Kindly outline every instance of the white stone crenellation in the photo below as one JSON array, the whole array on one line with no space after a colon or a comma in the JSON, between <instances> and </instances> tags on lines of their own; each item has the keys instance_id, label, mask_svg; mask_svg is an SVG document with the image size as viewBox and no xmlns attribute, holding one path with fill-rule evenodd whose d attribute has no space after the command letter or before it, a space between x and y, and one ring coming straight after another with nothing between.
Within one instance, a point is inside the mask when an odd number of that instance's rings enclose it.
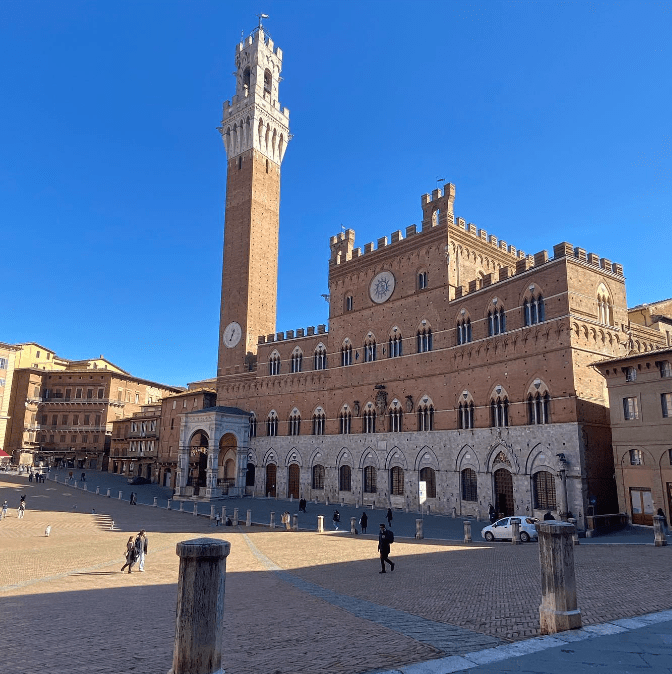
<instances>
[{"instance_id":1,"label":"white stone crenellation","mask_svg":"<svg viewBox=\"0 0 672 674\"><path fill-rule=\"evenodd\" d=\"M289 110L280 106L278 99L278 89L282 67L282 50L274 47L273 40L265 38L263 30L258 29L243 42L237 44L235 61L236 93L231 102L224 102L222 125L218 129L221 133L228 158L232 159L254 148L268 159L280 165L283 160L289 138Z\"/></svg>"}]
</instances>

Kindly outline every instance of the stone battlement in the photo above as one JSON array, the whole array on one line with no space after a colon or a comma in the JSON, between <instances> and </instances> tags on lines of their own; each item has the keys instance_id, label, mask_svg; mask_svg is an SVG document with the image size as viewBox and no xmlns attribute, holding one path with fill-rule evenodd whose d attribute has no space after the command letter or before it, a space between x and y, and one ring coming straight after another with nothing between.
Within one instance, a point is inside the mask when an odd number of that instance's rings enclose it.
<instances>
[{"instance_id":1,"label":"stone battlement","mask_svg":"<svg viewBox=\"0 0 672 674\"><path fill-rule=\"evenodd\" d=\"M278 342L319 335L328 334L328 330L326 324L319 324L316 329L315 326L310 326L306 329L300 328L295 331L291 330L275 333L268 335L262 335L258 337L258 344L265 344Z\"/></svg>"}]
</instances>

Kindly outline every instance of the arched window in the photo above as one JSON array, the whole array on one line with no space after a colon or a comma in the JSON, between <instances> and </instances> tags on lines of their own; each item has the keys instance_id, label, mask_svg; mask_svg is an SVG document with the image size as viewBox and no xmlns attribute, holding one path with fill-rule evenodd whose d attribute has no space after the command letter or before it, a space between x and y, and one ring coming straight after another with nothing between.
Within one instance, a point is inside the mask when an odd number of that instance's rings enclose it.
<instances>
[{"instance_id":1,"label":"arched window","mask_svg":"<svg viewBox=\"0 0 672 674\"><path fill-rule=\"evenodd\" d=\"M472 331L470 318L463 318L457 321L457 344L459 345L471 342L472 340Z\"/></svg>"},{"instance_id":2,"label":"arched window","mask_svg":"<svg viewBox=\"0 0 672 674\"><path fill-rule=\"evenodd\" d=\"M506 315L503 307L499 307L488 311L488 336L494 336L506 332Z\"/></svg>"},{"instance_id":3,"label":"arched window","mask_svg":"<svg viewBox=\"0 0 672 674\"><path fill-rule=\"evenodd\" d=\"M326 349L323 344L320 343L316 348L314 354L314 370L325 370L327 367L327 353Z\"/></svg>"},{"instance_id":4,"label":"arched window","mask_svg":"<svg viewBox=\"0 0 672 674\"><path fill-rule=\"evenodd\" d=\"M529 393L527 398L528 416L528 423L531 425L546 424L550 423L550 396L548 391L541 393L537 391L536 393Z\"/></svg>"},{"instance_id":5,"label":"arched window","mask_svg":"<svg viewBox=\"0 0 672 674\"><path fill-rule=\"evenodd\" d=\"M312 488L318 490L324 490L325 474L325 470L323 465L316 464L318 465L313 466L312 473Z\"/></svg>"},{"instance_id":6,"label":"arched window","mask_svg":"<svg viewBox=\"0 0 672 674\"><path fill-rule=\"evenodd\" d=\"M345 296L345 312L349 312L353 310L353 295L349 294Z\"/></svg>"},{"instance_id":7,"label":"arched window","mask_svg":"<svg viewBox=\"0 0 672 674\"><path fill-rule=\"evenodd\" d=\"M269 69L265 69L264 74L264 92L268 92L269 93L271 92L272 80L272 75L270 70Z\"/></svg>"},{"instance_id":8,"label":"arched window","mask_svg":"<svg viewBox=\"0 0 672 674\"><path fill-rule=\"evenodd\" d=\"M377 489L376 480L376 468L373 466L366 466L364 469L364 475L363 488L365 493L376 493Z\"/></svg>"},{"instance_id":9,"label":"arched window","mask_svg":"<svg viewBox=\"0 0 672 674\"><path fill-rule=\"evenodd\" d=\"M603 324L611 326L614 325L613 310L613 302L610 296L610 294L605 285L601 283L598 288L597 293L598 321Z\"/></svg>"},{"instance_id":10,"label":"arched window","mask_svg":"<svg viewBox=\"0 0 672 674\"><path fill-rule=\"evenodd\" d=\"M401 333L397 327L395 327L390 334L388 342L388 357L393 358L402 356L403 352L402 342L402 338Z\"/></svg>"},{"instance_id":11,"label":"arched window","mask_svg":"<svg viewBox=\"0 0 672 674\"><path fill-rule=\"evenodd\" d=\"M417 411L418 421L418 431L430 431L434 430L434 407L432 401L426 398L418 405Z\"/></svg>"},{"instance_id":12,"label":"arched window","mask_svg":"<svg viewBox=\"0 0 672 674\"><path fill-rule=\"evenodd\" d=\"M420 481L424 481L426 484L426 498L436 498L436 475L434 470L430 467L425 467L420 470Z\"/></svg>"},{"instance_id":13,"label":"arched window","mask_svg":"<svg viewBox=\"0 0 672 674\"><path fill-rule=\"evenodd\" d=\"M290 415L288 424L289 428L289 436L295 436L300 435L301 418L300 413L295 407Z\"/></svg>"},{"instance_id":14,"label":"arched window","mask_svg":"<svg viewBox=\"0 0 672 674\"><path fill-rule=\"evenodd\" d=\"M432 225L435 227L439 225L440 213L440 209L438 208L433 212L432 217Z\"/></svg>"},{"instance_id":15,"label":"arched window","mask_svg":"<svg viewBox=\"0 0 672 674\"><path fill-rule=\"evenodd\" d=\"M524 322L525 326L531 326L545 321L545 304L544 299L541 293L535 293L534 286L531 286L529 292L528 297L524 300L523 304Z\"/></svg>"},{"instance_id":16,"label":"arched window","mask_svg":"<svg viewBox=\"0 0 672 674\"><path fill-rule=\"evenodd\" d=\"M474 429L474 404L470 393L466 390L462 392L458 406L458 429Z\"/></svg>"},{"instance_id":17,"label":"arched window","mask_svg":"<svg viewBox=\"0 0 672 674\"><path fill-rule=\"evenodd\" d=\"M251 73L249 65L244 69L243 74L243 85L249 88L250 86Z\"/></svg>"},{"instance_id":18,"label":"arched window","mask_svg":"<svg viewBox=\"0 0 672 674\"><path fill-rule=\"evenodd\" d=\"M395 399L390 406L388 414L389 421L388 428L389 432L401 432L402 430L403 413L401 404Z\"/></svg>"},{"instance_id":19,"label":"arched window","mask_svg":"<svg viewBox=\"0 0 672 674\"><path fill-rule=\"evenodd\" d=\"M269 414L267 418L266 425L266 434L270 437L274 437L278 435L278 419L277 414L273 409Z\"/></svg>"},{"instance_id":20,"label":"arched window","mask_svg":"<svg viewBox=\"0 0 672 674\"><path fill-rule=\"evenodd\" d=\"M293 352L291 358L291 373L297 373L302 371L302 359L303 355L301 349L297 347Z\"/></svg>"},{"instance_id":21,"label":"arched window","mask_svg":"<svg viewBox=\"0 0 672 674\"><path fill-rule=\"evenodd\" d=\"M269 375L277 375L280 373L280 369L281 361L279 353L275 350L271 355L269 359Z\"/></svg>"},{"instance_id":22,"label":"arched window","mask_svg":"<svg viewBox=\"0 0 672 674\"><path fill-rule=\"evenodd\" d=\"M509 426L509 418L508 409L509 405L508 396L505 394L496 393L491 399L490 407L491 411L491 427L505 427Z\"/></svg>"},{"instance_id":23,"label":"arched window","mask_svg":"<svg viewBox=\"0 0 672 674\"><path fill-rule=\"evenodd\" d=\"M404 470L400 467L396 466L391 469L390 474L390 493L393 495L404 495Z\"/></svg>"},{"instance_id":24,"label":"arched window","mask_svg":"<svg viewBox=\"0 0 672 674\"><path fill-rule=\"evenodd\" d=\"M534 506L536 509L549 510L556 510L556 502L555 479L554 475L547 471L539 471L533 475Z\"/></svg>"},{"instance_id":25,"label":"arched window","mask_svg":"<svg viewBox=\"0 0 672 674\"><path fill-rule=\"evenodd\" d=\"M425 290L428 286L428 271L420 271L417 278L418 282L418 290Z\"/></svg>"},{"instance_id":26,"label":"arched window","mask_svg":"<svg viewBox=\"0 0 672 674\"><path fill-rule=\"evenodd\" d=\"M476 472L470 468L466 468L461 471L461 492L463 501L470 501L474 502L478 500L477 479Z\"/></svg>"},{"instance_id":27,"label":"arched window","mask_svg":"<svg viewBox=\"0 0 672 674\"><path fill-rule=\"evenodd\" d=\"M257 420L256 416L254 412L251 412L249 418L249 435L251 439L257 437Z\"/></svg>"},{"instance_id":28,"label":"arched window","mask_svg":"<svg viewBox=\"0 0 672 674\"><path fill-rule=\"evenodd\" d=\"M344 406L339 414L339 430L340 434L351 434L351 422L352 416L348 406Z\"/></svg>"},{"instance_id":29,"label":"arched window","mask_svg":"<svg viewBox=\"0 0 672 674\"><path fill-rule=\"evenodd\" d=\"M376 432L376 412L374 407L371 405L364 410L362 417L363 421L363 433L368 434L372 434Z\"/></svg>"},{"instance_id":30,"label":"arched window","mask_svg":"<svg viewBox=\"0 0 672 674\"><path fill-rule=\"evenodd\" d=\"M347 337L341 348L341 366L347 366L352 365L352 345Z\"/></svg>"},{"instance_id":31,"label":"arched window","mask_svg":"<svg viewBox=\"0 0 672 674\"><path fill-rule=\"evenodd\" d=\"M352 491L351 478L351 468L347 465L342 465L339 470L339 491L343 491L348 492Z\"/></svg>"},{"instance_id":32,"label":"arched window","mask_svg":"<svg viewBox=\"0 0 672 674\"><path fill-rule=\"evenodd\" d=\"M364 356L365 362L372 362L376 360L376 341L374 336L370 333L369 333L364 343Z\"/></svg>"},{"instance_id":33,"label":"arched window","mask_svg":"<svg viewBox=\"0 0 672 674\"><path fill-rule=\"evenodd\" d=\"M312 424L312 431L313 435L324 435L325 431L325 426L326 416L323 409L319 406L315 411L313 415Z\"/></svg>"},{"instance_id":34,"label":"arched window","mask_svg":"<svg viewBox=\"0 0 672 674\"><path fill-rule=\"evenodd\" d=\"M637 449L632 449L629 451L630 465L636 465L634 466L644 465L643 454L641 450Z\"/></svg>"},{"instance_id":35,"label":"arched window","mask_svg":"<svg viewBox=\"0 0 672 674\"><path fill-rule=\"evenodd\" d=\"M432 331L430 326L426 325L421 325L417 332L417 352L420 353L431 351L433 347Z\"/></svg>"}]
</instances>

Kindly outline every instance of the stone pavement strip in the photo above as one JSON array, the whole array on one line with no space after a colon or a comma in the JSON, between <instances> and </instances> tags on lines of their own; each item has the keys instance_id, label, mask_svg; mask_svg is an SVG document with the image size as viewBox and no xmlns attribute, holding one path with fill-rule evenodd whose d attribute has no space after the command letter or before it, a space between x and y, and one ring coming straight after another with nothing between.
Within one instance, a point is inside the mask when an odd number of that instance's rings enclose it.
<instances>
[{"instance_id":1,"label":"stone pavement strip","mask_svg":"<svg viewBox=\"0 0 672 674\"><path fill-rule=\"evenodd\" d=\"M579 602L587 628L557 637L564 646L549 648L555 641L537 636L540 587L537 546L398 539L392 548L396 571L379 576L375 536L272 530L262 526L217 528L205 517L107 498L51 482L36 484L15 476L0 476L0 500L10 501L10 516L0 523L0 674L130 673L165 674L170 667L174 635L178 561L175 543L204 535L231 541L227 570L223 664L228 674L352 674L380 671L414 674L456 671L450 665L501 667L517 661L519 653L540 648L548 666L551 653L584 648L596 630L624 629L650 619L636 616L672 609L671 549L648 546L580 546L576 551ZM126 540L141 528L147 529L150 543L145 573L120 574ZM28 511L21 521L15 515L21 493L27 493ZM653 625L628 632L634 639ZM52 526L51 536L43 535L47 523ZM585 641L569 644L578 635Z\"/></svg>"}]
</instances>

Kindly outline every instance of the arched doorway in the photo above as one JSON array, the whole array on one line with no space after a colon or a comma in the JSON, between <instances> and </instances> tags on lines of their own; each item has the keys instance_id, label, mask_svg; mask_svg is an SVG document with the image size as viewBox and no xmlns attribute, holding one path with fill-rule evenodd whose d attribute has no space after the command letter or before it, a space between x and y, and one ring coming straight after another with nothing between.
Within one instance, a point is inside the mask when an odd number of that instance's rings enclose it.
<instances>
[{"instance_id":1,"label":"arched doorway","mask_svg":"<svg viewBox=\"0 0 672 674\"><path fill-rule=\"evenodd\" d=\"M253 463L248 463L246 473L246 487L254 487L255 483L255 467Z\"/></svg>"},{"instance_id":2,"label":"arched doorway","mask_svg":"<svg viewBox=\"0 0 672 674\"><path fill-rule=\"evenodd\" d=\"M237 443L235 435L227 433L219 440L218 469L217 482L223 494L228 494L229 488L236 487L236 459Z\"/></svg>"},{"instance_id":3,"label":"arched doorway","mask_svg":"<svg viewBox=\"0 0 672 674\"><path fill-rule=\"evenodd\" d=\"M206 488L208 448L209 444L208 437L204 431L197 431L192 437L190 444L190 464L196 463L195 467L191 469L189 474L188 483L194 487L194 495L198 495L200 488Z\"/></svg>"},{"instance_id":4,"label":"arched doorway","mask_svg":"<svg viewBox=\"0 0 672 674\"><path fill-rule=\"evenodd\" d=\"M513 491L512 476L511 472L502 468L495 471L494 475L495 493L495 502L499 517L506 517L514 515L514 506Z\"/></svg>"},{"instance_id":5,"label":"arched doorway","mask_svg":"<svg viewBox=\"0 0 672 674\"><path fill-rule=\"evenodd\" d=\"M268 464L266 467L266 487L265 491L266 495L270 495L272 497L276 497L277 471L277 466L274 464Z\"/></svg>"},{"instance_id":6,"label":"arched doorway","mask_svg":"<svg viewBox=\"0 0 672 674\"><path fill-rule=\"evenodd\" d=\"M300 467L296 464L290 464L289 469L288 492L286 496L291 497L298 499L299 498L300 482Z\"/></svg>"}]
</instances>

